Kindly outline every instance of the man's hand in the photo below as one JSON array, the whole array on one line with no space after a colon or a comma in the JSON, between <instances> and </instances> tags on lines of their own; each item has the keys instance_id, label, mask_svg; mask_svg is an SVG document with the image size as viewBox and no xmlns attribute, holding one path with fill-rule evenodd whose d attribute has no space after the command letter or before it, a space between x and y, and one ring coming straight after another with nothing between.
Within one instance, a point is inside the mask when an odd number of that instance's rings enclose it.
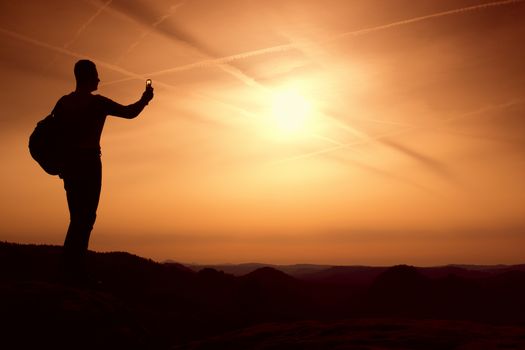
<instances>
[{"instance_id":1,"label":"man's hand","mask_svg":"<svg viewBox=\"0 0 525 350\"><path fill-rule=\"evenodd\" d=\"M152 86L150 85L148 85L142 95L141 99L144 103L148 104L153 98L154 97L153 90L154 90Z\"/></svg>"}]
</instances>

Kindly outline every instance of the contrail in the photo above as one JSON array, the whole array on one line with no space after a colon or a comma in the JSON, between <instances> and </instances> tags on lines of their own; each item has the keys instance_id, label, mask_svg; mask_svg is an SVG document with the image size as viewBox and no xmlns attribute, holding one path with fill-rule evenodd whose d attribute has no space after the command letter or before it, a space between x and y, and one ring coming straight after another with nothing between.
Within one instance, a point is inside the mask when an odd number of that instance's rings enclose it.
<instances>
[{"instance_id":1,"label":"contrail","mask_svg":"<svg viewBox=\"0 0 525 350\"><path fill-rule=\"evenodd\" d=\"M432 14L394 22L387 24L359 30L338 34L315 44L316 45L344 39L344 38L358 36L399 26L402 26L431 19L478 10L499 6L521 3L525 0L504 0L494 2L470 6L452 10L444 11ZM219 58L203 60L189 64L148 73L147 75L152 77L168 73L174 73L193 69L202 68L224 64L252 57L289 51L295 49L301 49L306 48L313 44L293 44L284 44L223 57ZM119 79L105 84L112 84L122 82L130 79Z\"/></svg>"},{"instance_id":2,"label":"contrail","mask_svg":"<svg viewBox=\"0 0 525 350\"><path fill-rule=\"evenodd\" d=\"M64 48L67 48L73 44L93 21L108 7L109 7L113 0L109 0L101 6L99 6L96 12L80 27L72 39L63 45Z\"/></svg>"},{"instance_id":3,"label":"contrail","mask_svg":"<svg viewBox=\"0 0 525 350\"><path fill-rule=\"evenodd\" d=\"M12 31L4 28L0 27L0 33L24 42L72 57L80 59L87 59L92 61L99 66L118 72L132 79L139 79L143 80L147 79L146 76L129 71L117 65L111 64L104 61L99 60L93 57L70 50L66 48L53 45L44 42L18 33ZM157 82L157 84L167 88L174 88L173 86L165 83Z\"/></svg>"},{"instance_id":4,"label":"contrail","mask_svg":"<svg viewBox=\"0 0 525 350\"><path fill-rule=\"evenodd\" d=\"M375 174L387 178L409 185L424 191L432 194L436 194L434 191L416 182L411 180L404 177L399 176L394 173L375 167L365 163L360 162L354 159L350 159L348 160L340 160L340 162L346 162L350 161L353 165L364 170Z\"/></svg>"},{"instance_id":5,"label":"contrail","mask_svg":"<svg viewBox=\"0 0 525 350\"><path fill-rule=\"evenodd\" d=\"M401 26L413 23L424 21L429 19L436 18L467 12L484 9L492 7L500 6L523 2L525 0L504 0L494 2L476 5L440 12L428 15L416 17L411 19L403 20L394 22L387 24L365 29L340 34L329 39L330 41L343 39L347 37L353 36L357 36L377 31L388 29L394 27Z\"/></svg>"},{"instance_id":6,"label":"contrail","mask_svg":"<svg viewBox=\"0 0 525 350\"><path fill-rule=\"evenodd\" d=\"M268 88L234 66L227 63L218 63L213 65L236 78L246 85L264 92L269 92ZM368 136L359 130L348 125L333 117L330 117L336 124L355 135L362 138L367 138ZM173 15L177 9L186 3L184 0L183 2L171 7L169 12L161 17L154 23L153 22L152 27L156 27L166 19ZM196 49L207 57L211 55L192 41L178 39L183 43L192 49ZM116 81L103 83L99 85L101 86L111 85L113 83L127 81L135 78L130 78L129 77ZM146 34L151 32L153 30L150 30L143 33L141 37L131 47L135 47ZM336 141L327 137L325 139L333 143L339 143ZM216 58L211 58L207 61L216 61ZM154 75L161 75L158 72ZM126 53L131 50L130 48Z\"/></svg>"},{"instance_id":7,"label":"contrail","mask_svg":"<svg viewBox=\"0 0 525 350\"><path fill-rule=\"evenodd\" d=\"M234 61L267 54L289 51L293 49L306 49L314 44L299 44L291 43L252 51L220 58L213 58L177 67L154 72L146 73L147 76L152 77L164 74L185 71L198 68L206 68L212 66L218 66L223 70L231 74L249 86L265 90L264 86L228 64ZM432 14L401 21L393 22L388 24L351 32L344 33L331 37L322 43L340 40L349 37L362 35L377 31L388 29L393 27L400 26L435 18L471 11L483 9L491 7L523 2L523 0L505 0L484 4L471 6ZM338 126L360 138L364 143L375 142L380 140L371 136L332 117ZM321 153L314 152L300 157L313 156L339 149L349 147L349 145L339 144L335 147L320 151ZM130 77L106 83L103 85L108 85L130 80ZM337 141L332 140L333 144Z\"/></svg>"},{"instance_id":8,"label":"contrail","mask_svg":"<svg viewBox=\"0 0 525 350\"><path fill-rule=\"evenodd\" d=\"M131 44L125 51L117 61L117 63L121 61L123 57L130 53L147 35L154 31L156 27L175 14L179 8L185 5L187 1L183 0L177 4L170 7L167 13L160 17L153 23L151 25L149 29L142 32L139 36L136 41Z\"/></svg>"},{"instance_id":9,"label":"contrail","mask_svg":"<svg viewBox=\"0 0 525 350\"><path fill-rule=\"evenodd\" d=\"M260 83L248 75L243 72L239 69L231 65L227 64L222 64L218 67L225 72L228 73L236 78L245 84L246 85L255 88L264 92L269 92L270 90Z\"/></svg>"},{"instance_id":10,"label":"contrail","mask_svg":"<svg viewBox=\"0 0 525 350\"><path fill-rule=\"evenodd\" d=\"M414 126L403 129L385 133L372 137L369 140L363 139L357 141L349 142L315 151L301 154L274 162L272 164L279 164L326 154L339 150L356 146L366 145L367 143L381 141L387 139L420 129L424 129L428 126ZM493 110L505 108L525 102L525 98L520 100L513 100L503 103L495 105L491 105L469 112L456 116L451 117L441 121L437 127L460 119L473 116Z\"/></svg>"},{"instance_id":11,"label":"contrail","mask_svg":"<svg viewBox=\"0 0 525 350\"><path fill-rule=\"evenodd\" d=\"M173 73L185 71L198 68L205 68L223 65L239 60L251 57L272 53L289 51L293 48L301 48L297 45L289 44L284 44L282 45L248 52L219 58L212 58L176 67L147 73L148 76L152 77L169 73ZM108 85L123 82L130 80L129 78L125 78L105 83Z\"/></svg>"},{"instance_id":12,"label":"contrail","mask_svg":"<svg viewBox=\"0 0 525 350\"><path fill-rule=\"evenodd\" d=\"M439 161L421 153L390 139L386 138L380 141L385 145L400 152L406 156L416 161L424 166L428 169L437 174L449 180L456 181L456 179L449 169L444 164Z\"/></svg>"},{"instance_id":13,"label":"contrail","mask_svg":"<svg viewBox=\"0 0 525 350\"><path fill-rule=\"evenodd\" d=\"M363 122L376 123L388 125L402 126L405 127L411 127L412 125L410 124L398 122L386 120L377 119L369 118L358 118L352 117L351 120L354 121L359 121Z\"/></svg>"},{"instance_id":14,"label":"contrail","mask_svg":"<svg viewBox=\"0 0 525 350\"><path fill-rule=\"evenodd\" d=\"M154 23L150 25L151 29L144 31L139 37L125 52L121 54L120 58L116 60L116 64L120 63L124 56L130 52L136 47L145 36L154 31L156 27L157 27L167 19L176 13L178 9L188 2L184 0L179 3L170 7L169 12L157 19ZM254 79L232 65L218 63L213 66L215 66L239 80L248 86L262 90L267 90L259 83ZM183 44L188 48L197 51L209 60L216 60L216 57L208 58L213 55L189 38L183 33L176 33L175 40ZM101 87L131 80L135 78L128 77L122 79L106 82L100 84ZM107 9L117 14L136 22L134 18L121 11L114 9ZM148 77L153 77L161 74L154 74L152 75L148 75ZM168 36L173 39L173 34ZM140 21L136 23L142 24Z\"/></svg>"},{"instance_id":15,"label":"contrail","mask_svg":"<svg viewBox=\"0 0 525 350\"><path fill-rule=\"evenodd\" d=\"M0 33L15 39L43 48L68 56L80 59L87 59L92 61L97 65L120 73L132 79L144 80L148 78L144 75L138 74L127 70L117 65L106 62L87 55L76 52L66 48L53 45L44 42L4 28L0 27ZM197 93L191 93L194 97L203 99L214 102L223 106L241 113L248 116L250 113L241 108L223 101L216 99ZM157 80L155 84L171 90L179 88L170 84L164 83Z\"/></svg>"},{"instance_id":16,"label":"contrail","mask_svg":"<svg viewBox=\"0 0 525 350\"><path fill-rule=\"evenodd\" d=\"M394 173L359 162L353 159L349 161L353 163L353 165L373 173L396 180L423 190L427 192L431 192L429 189L415 182L405 178L395 175ZM321 150L289 158L282 160L269 163L270 166L276 166L294 160L305 158L314 157L312 156L328 153L328 151L333 151L344 148L348 149L348 145L349 144L343 144L326 137L314 134L310 135L336 144L336 146ZM360 154L362 153L349 147L349 149L356 153ZM356 142L357 145L360 142Z\"/></svg>"},{"instance_id":17,"label":"contrail","mask_svg":"<svg viewBox=\"0 0 525 350\"><path fill-rule=\"evenodd\" d=\"M97 4L92 4L97 7L97 11L78 29L76 33L70 41L66 42L63 46L63 48L68 48L75 42L91 23L94 20L111 4L112 0L108 0L103 6L101 6ZM46 70L50 68L55 62L57 58L56 54L46 67Z\"/></svg>"},{"instance_id":18,"label":"contrail","mask_svg":"<svg viewBox=\"0 0 525 350\"><path fill-rule=\"evenodd\" d=\"M164 74L179 72L200 68L205 68L213 66L219 66L224 70L227 64L235 61L262 55L289 51L293 49L298 49L303 50L313 45L319 45L319 43L311 44L299 44L294 43L290 44L285 44L238 54L227 56L220 58L212 58L177 67L167 69L148 73L145 75L152 77ZM525 0L504 0L483 4L470 6L452 10L444 11L428 15L422 16L365 29L340 34L324 40L321 44L339 40L350 37L362 35L395 27L423 21L433 18L443 17L455 14L484 9L491 7L506 5L523 2ZM249 86L261 88L261 85L241 72L237 72L232 66L228 71ZM358 130L339 121L338 124L348 131L365 140L372 141L373 139ZM108 85L130 80L130 78L125 78L103 84Z\"/></svg>"},{"instance_id":19,"label":"contrail","mask_svg":"<svg viewBox=\"0 0 525 350\"><path fill-rule=\"evenodd\" d=\"M343 144L333 139L319 134L314 133L310 135L311 137L315 138L340 146L344 145Z\"/></svg>"},{"instance_id":20,"label":"contrail","mask_svg":"<svg viewBox=\"0 0 525 350\"><path fill-rule=\"evenodd\" d=\"M235 67L226 63L218 63L217 59L212 58L205 61L216 62L213 66L217 66L222 70L230 74L248 86L255 88L264 92L269 92L269 89L254 79L244 73ZM370 139L370 136L363 132L351 126L332 116L325 115L340 127L358 137L362 139ZM120 82L128 81L135 78L129 77L109 82L101 83L100 86L105 86ZM163 74L169 70L160 72L143 74L150 77ZM184 40L183 42L192 48L196 48L198 51L202 51L199 47ZM324 139L332 143L342 145L338 142L325 136ZM319 135L311 135L319 138ZM163 17L167 18L168 16Z\"/></svg>"}]
</instances>

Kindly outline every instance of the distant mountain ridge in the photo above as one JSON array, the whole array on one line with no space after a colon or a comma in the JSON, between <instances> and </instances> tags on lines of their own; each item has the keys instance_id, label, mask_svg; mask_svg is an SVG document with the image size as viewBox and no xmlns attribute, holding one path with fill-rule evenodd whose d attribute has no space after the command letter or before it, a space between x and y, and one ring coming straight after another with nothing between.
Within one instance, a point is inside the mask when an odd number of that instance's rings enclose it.
<instances>
[{"instance_id":1,"label":"distant mountain ridge","mask_svg":"<svg viewBox=\"0 0 525 350\"><path fill-rule=\"evenodd\" d=\"M194 271L198 271L205 268L209 268L221 271L236 276L243 276L261 268L270 267L283 272L296 278L311 281L341 284L366 284L370 283L380 274L390 268L386 266L338 265L294 264L290 265L282 265L258 263L244 263L240 264L189 264L184 266ZM502 273L506 271L525 271L525 264L509 265L470 265L450 264L450 265L423 267L415 267L420 273L430 278L441 278L453 274L461 277L470 278L483 278L498 273ZM166 262L175 263L169 260Z\"/></svg>"},{"instance_id":2,"label":"distant mountain ridge","mask_svg":"<svg viewBox=\"0 0 525 350\"><path fill-rule=\"evenodd\" d=\"M259 263L242 263L240 264L186 264L187 267L195 271L198 271L204 268L211 268L222 271L237 276L242 276L261 268L270 267L279 270L295 277L323 270L323 269L330 268L330 265L302 264L283 265ZM172 260L168 260L165 262L173 262Z\"/></svg>"}]
</instances>

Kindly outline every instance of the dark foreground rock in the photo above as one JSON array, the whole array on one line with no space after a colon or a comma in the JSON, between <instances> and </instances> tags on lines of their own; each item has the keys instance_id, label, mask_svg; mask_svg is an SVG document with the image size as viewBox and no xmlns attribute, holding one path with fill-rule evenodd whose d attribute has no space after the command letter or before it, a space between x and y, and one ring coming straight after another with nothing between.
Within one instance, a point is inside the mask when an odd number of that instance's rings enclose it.
<instances>
[{"instance_id":1,"label":"dark foreground rock","mask_svg":"<svg viewBox=\"0 0 525 350\"><path fill-rule=\"evenodd\" d=\"M338 350L346 349L359 350L377 350L392 349L415 350L458 350L525 349L525 327L509 326L499 326L460 321L436 320L372 319L355 320L357 319L329 322L311 321L303 321L291 323L280 323L264 324L235 331L205 340L173 347L172 350L213 350L217 349L242 350L246 349L259 350L319 350L323 349Z\"/></svg>"},{"instance_id":2,"label":"dark foreground rock","mask_svg":"<svg viewBox=\"0 0 525 350\"><path fill-rule=\"evenodd\" d=\"M123 252L89 254L89 282L77 284L64 281L60 276L61 247L25 245L0 242L0 349L432 349L522 349L525 338L525 272L522 266L472 272L459 267L428 270L404 265L378 269L359 267L328 269L326 275L319 271L304 278L293 277L273 267L261 267L245 275L236 276L210 268L195 271L175 263L159 263Z\"/></svg>"}]
</instances>

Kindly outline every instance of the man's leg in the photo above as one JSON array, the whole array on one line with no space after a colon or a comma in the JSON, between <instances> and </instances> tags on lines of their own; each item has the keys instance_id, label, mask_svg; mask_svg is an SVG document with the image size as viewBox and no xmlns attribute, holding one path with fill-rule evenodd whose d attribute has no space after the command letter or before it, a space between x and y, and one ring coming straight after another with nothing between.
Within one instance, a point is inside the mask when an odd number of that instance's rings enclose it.
<instances>
[{"instance_id":1,"label":"man's leg","mask_svg":"<svg viewBox=\"0 0 525 350\"><path fill-rule=\"evenodd\" d=\"M96 219L96 213L99 201L101 186L101 166L99 157L82 157L73 160L68 166L68 168L64 175L64 185L66 192L70 216L70 222L64 244L64 260L66 277L72 279L83 279L86 274L86 259L89 240L92 229Z\"/></svg>"}]
</instances>

